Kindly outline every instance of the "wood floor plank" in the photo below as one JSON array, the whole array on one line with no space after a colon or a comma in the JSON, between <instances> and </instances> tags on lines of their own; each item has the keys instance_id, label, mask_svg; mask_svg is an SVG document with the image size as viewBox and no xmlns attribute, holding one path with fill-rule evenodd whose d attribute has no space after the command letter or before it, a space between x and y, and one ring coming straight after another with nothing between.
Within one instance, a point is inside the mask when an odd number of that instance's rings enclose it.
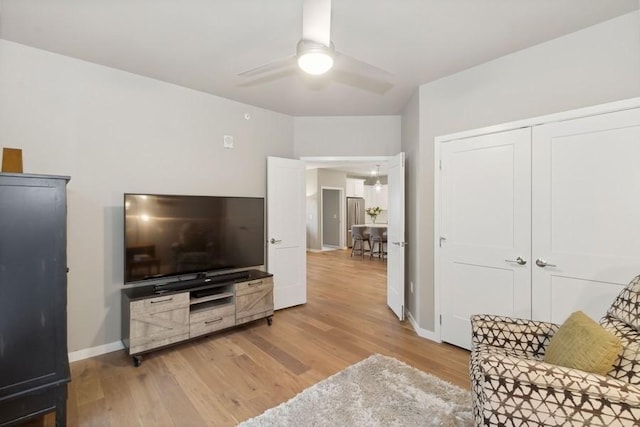
<instances>
[{"instance_id":1,"label":"wood floor plank","mask_svg":"<svg viewBox=\"0 0 640 427\"><path fill-rule=\"evenodd\" d=\"M418 337L408 322L399 322L386 304L386 260L350 257L348 250L307 254L308 302L301 306L277 311L270 327L262 320L173 347L145 355L141 366L136 369L123 350L72 363L68 404L68 426L114 426L129 425L152 426L233 426L289 399L307 387L375 353L388 355L464 388L469 388L468 351L450 345L437 343ZM52 414L28 425L53 425Z\"/></svg>"},{"instance_id":2,"label":"wood floor plank","mask_svg":"<svg viewBox=\"0 0 640 427\"><path fill-rule=\"evenodd\" d=\"M163 358L166 362L163 369L159 370L156 375L153 375L158 390L160 390L161 402L165 407L169 415L173 425L177 426L188 425L207 425L204 419L198 411L189 397L167 365L172 357L177 357L171 352L167 352Z\"/></svg>"},{"instance_id":3,"label":"wood floor plank","mask_svg":"<svg viewBox=\"0 0 640 427\"><path fill-rule=\"evenodd\" d=\"M135 407L135 413L140 426L165 426L169 427L173 423L170 423L171 417L162 401L156 382L146 372L142 372L132 376L128 379L128 384Z\"/></svg>"},{"instance_id":4,"label":"wood floor plank","mask_svg":"<svg viewBox=\"0 0 640 427\"><path fill-rule=\"evenodd\" d=\"M135 405L132 394L129 388L128 383L131 375L125 376L112 376L105 378L101 381L104 395L104 400L107 405L110 420L109 425L130 425L135 422L138 408Z\"/></svg>"},{"instance_id":5,"label":"wood floor plank","mask_svg":"<svg viewBox=\"0 0 640 427\"><path fill-rule=\"evenodd\" d=\"M80 426L93 427L107 427L112 426L106 401L103 399L92 401L86 404L78 406L78 422Z\"/></svg>"}]
</instances>

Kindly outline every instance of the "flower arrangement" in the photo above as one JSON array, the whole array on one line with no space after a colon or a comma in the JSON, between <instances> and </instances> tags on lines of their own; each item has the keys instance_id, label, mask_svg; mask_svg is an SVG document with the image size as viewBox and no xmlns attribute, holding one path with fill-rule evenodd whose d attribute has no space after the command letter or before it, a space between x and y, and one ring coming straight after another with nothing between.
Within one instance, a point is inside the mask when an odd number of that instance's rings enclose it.
<instances>
[{"instance_id":1,"label":"flower arrangement","mask_svg":"<svg viewBox=\"0 0 640 427\"><path fill-rule=\"evenodd\" d=\"M378 206L374 206L376 207L372 207L366 208L365 212L370 216L373 223L375 223L375 221L377 217L382 211L382 209Z\"/></svg>"}]
</instances>

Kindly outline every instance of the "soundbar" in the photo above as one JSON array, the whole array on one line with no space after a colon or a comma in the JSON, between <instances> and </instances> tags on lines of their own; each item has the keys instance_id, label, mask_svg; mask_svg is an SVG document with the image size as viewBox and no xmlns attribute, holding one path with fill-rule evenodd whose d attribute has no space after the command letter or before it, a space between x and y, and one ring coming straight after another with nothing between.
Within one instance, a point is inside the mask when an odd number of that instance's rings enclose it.
<instances>
[{"instance_id":1,"label":"soundbar","mask_svg":"<svg viewBox=\"0 0 640 427\"><path fill-rule=\"evenodd\" d=\"M200 286L206 284L211 283L211 279L207 277L202 278L198 278L186 280L169 282L168 283L158 284L154 285L154 291L158 292L187 289L188 288Z\"/></svg>"},{"instance_id":2,"label":"soundbar","mask_svg":"<svg viewBox=\"0 0 640 427\"><path fill-rule=\"evenodd\" d=\"M200 276L193 279L176 281L159 284L154 285L154 292L158 293L186 289L211 284L235 281L239 279L247 279L251 277L250 271L240 271L242 272L237 272L207 277L208 276Z\"/></svg>"}]
</instances>

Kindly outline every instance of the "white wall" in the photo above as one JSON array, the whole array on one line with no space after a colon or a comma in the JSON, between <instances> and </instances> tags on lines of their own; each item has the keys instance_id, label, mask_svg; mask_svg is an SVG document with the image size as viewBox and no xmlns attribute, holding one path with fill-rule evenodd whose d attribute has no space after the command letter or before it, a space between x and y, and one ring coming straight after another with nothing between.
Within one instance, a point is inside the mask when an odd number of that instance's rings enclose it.
<instances>
[{"instance_id":1,"label":"white wall","mask_svg":"<svg viewBox=\"0 0 640 427\"><path fill-rule=\"evenodd\" d=\"M417 207L419 214L418 224L412 224L409 240L417 242L419 268L416 279L420 288L418 304L418 325L433 332L435 326L433 287L433 210L434 206L433 177L434 154L433 141L435 136L617 100L640 96L640 12L636 11L618 18L498 59L420 87L419 92L420 138L418 154L414 154L408 162L419 161L420 175L409 178L420 182L408 184L419 189ZM403 141L403 151L415 152L414 139L408 138Z\"/></svg>"},{"instance_id":2,"label":"white wall","mask_svg":"<svg viewBox=\"0 0 640 427\"><path fill-rule=\"evenodd\" d=\"M400 150L401 140L401 116L339 116L335 117L294 117L294 129L295 157L330 156L388 156L397 154Z\"/></svg>"},{"instance_id":3,"label":"white wall","mask_svg":"<svg viewBox=\"0 0 640 427\"><path fill-rule=\"evenodd\" d=\"M307 228L307 249L316 250L321 250L321 245L319 239L319 221L318 216L320 200L318 181L318 169L306 170L306 202Z\"/></svg>"},{"instance_id":4,"label":"white wall","mask_svg":"<svg viewBox=\"0 0 640 427\"><path fill-rule=\"evenodd\" d=\"M412 241L410 236L415 235L418 229L419 217L418 205L421 179L420 177L419 156L420 118L419 92L416 92L404 108L402 114L402 149L405 153L405 178L406 182L405 189L405 238L410 244L405 247L405 290L406 310L410 312L416 320L419 315L417 302L419 298L420 288L416 286L418 274L421 265L418 255L418 246L416 241ZM409 284L414 282L413 291Z\"/></svg>"},{"instance_id":5,"label":"white wall","mask_svg":"<svg viewBox=\"0 0 640 427\"><path fill-rule=\"evenodd\" d=\"M136 192L212 195L266 196L266 156L293 157L293 121L291 117L147 78L0 40L0 146L22 148L25 173L71 175L68 187L68 263L70 268L68 290L69 352L120 341L120 291L123 281L123 192ZM235 150L222 149L223 134L232 134L235 138ZM244 117L246 111L252 115L248 122Z\"/></svg>"}]
</instances>

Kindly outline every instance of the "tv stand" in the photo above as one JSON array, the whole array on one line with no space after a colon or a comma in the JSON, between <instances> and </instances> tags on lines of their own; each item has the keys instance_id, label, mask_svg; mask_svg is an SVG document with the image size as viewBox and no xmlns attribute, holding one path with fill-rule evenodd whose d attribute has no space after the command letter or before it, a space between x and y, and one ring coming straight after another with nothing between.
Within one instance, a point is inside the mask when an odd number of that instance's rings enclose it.
<instances>
[{"instance_id":1,"label":"tv stand","mask_svg":"<svg viewBox=\"0 0 640 427\"><path fill-rule=\"evenodd\" d=\"M273 309L273 275L259 270L251 270L214 276L204 277L158 285L122 289L122 340L136 367L142 363L142 354L205 336L218 331L256 320L266 318L270 327L272 323Z\"/></svg>"}]
</instances>

